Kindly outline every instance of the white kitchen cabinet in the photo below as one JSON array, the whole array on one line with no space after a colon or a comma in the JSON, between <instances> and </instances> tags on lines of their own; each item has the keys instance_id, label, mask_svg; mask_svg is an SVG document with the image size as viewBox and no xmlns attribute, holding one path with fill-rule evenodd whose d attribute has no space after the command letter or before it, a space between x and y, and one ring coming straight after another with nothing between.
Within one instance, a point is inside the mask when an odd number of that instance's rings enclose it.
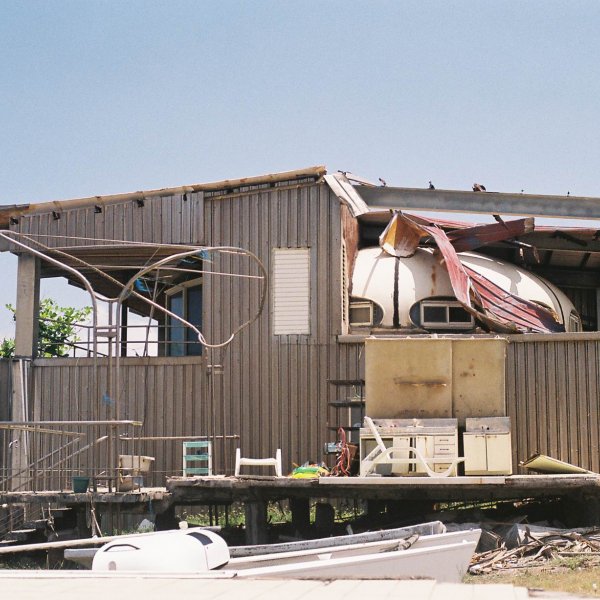
<instances>
[{"instance_id":1,"label":"white kitchen cabinet","mask_svg":"<svg viewBox=\"0 0 600 600\"><path fill-rule=\"evenodd\" d=\"M463 435L464 463L465 475L512 475L512 452L510 426L509 418L488 418L466 419L466 430Z\"/></svg>"}]
</instances>

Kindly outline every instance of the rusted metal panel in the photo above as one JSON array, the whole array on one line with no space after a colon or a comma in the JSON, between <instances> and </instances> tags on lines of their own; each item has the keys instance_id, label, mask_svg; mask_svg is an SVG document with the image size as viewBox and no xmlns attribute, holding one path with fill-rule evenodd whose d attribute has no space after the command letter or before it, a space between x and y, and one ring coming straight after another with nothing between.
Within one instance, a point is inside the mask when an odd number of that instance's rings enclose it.
<instances>
[{"instance_id":1,"label":"rusted metal panel","mask_svg":"<svg viewBox=\"0 0 600 600\"><path fill-rule=\"evenodd\" d=\"M533 231L534 227L534 219L531 218L506 221L500 223L488 224L480 226L476 226L450 232L448 236L457 252L473 250L485 245L519 236Z\"/></svg>"},{"instance_id":2,"label":"rusted metal panel","mask_svg":"<svg viewBox=\"0 0 600 600\"><path fill-rule=\"evenodd\" d=\"M413 256L420 242L424 230L410 220L400 218L399 213L395 212L391 219L379 238L379 244L384 251L393 256L400 257L408 257Z\"/></svg>"}]
</instances>

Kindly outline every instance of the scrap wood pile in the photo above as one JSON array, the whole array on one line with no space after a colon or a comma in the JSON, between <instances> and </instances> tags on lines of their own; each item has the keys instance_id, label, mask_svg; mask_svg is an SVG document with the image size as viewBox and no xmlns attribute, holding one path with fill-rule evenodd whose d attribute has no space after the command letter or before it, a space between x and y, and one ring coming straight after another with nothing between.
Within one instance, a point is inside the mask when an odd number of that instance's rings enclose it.
<instances>
[{"instance_id":1,"label":"scrap wood pile","mask_svg":"<svg viewBox=\"0 0 600 600\"><path fill-rule=\"evenodd\" d=\"M510 548L511 543L508 539L497 548L480 553L474 555L469 571L472 574L486 574L497 570L540 566L549 561L556 558L579 557L588 557L600 563L600 529L592 529L572 531L564 531L532 532L528 526L520 526L518 530L517 543L515 547Z\"/></svg>"}]
</instances>

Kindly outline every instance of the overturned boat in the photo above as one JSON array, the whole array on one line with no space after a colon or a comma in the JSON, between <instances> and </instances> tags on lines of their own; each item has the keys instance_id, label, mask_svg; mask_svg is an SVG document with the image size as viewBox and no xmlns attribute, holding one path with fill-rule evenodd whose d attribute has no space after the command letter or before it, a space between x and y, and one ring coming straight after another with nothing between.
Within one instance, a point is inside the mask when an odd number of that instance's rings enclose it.
<instances>
[{"instance_id":1,"label":"overturned boat","mask_svg":"<svg viewBox=\"0 0 600 600\"><path fill-rule=\"evenodd\" d=\"M126 536L108 543L97 551L93 559L92 570L113 572L212 573L218 576L253 578L261 577L300 578L431 578L441 582L460 582L466 572L480 536L480 530L472 530L420 536L416 533L397 539L328 546L231 558L227 544L217 533L200 528L192 528L187 530L161 532L151 535Z\"/></svg>"}]
</instances>

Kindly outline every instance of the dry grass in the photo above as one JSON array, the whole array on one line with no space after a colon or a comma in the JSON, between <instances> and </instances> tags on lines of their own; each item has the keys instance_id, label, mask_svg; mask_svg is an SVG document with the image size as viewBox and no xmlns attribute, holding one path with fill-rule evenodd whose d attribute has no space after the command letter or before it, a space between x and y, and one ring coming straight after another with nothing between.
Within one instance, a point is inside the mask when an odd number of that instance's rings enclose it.
<instances>
[{"instance_id":1,"label":"dry grass","mask_svg":"<svg viewBox=\"0 0 600 600\"><path fill-rule=\"evenodd\" d=\"M541 589L551 591L555 591L592 597L600 597L600 563L597 558L593 559L582 557L558 559L549 562L541 566L507 569L484 575L466 575L464 583L485 584L509 583L530 589Z\"/></svg>"}]
</instances>

